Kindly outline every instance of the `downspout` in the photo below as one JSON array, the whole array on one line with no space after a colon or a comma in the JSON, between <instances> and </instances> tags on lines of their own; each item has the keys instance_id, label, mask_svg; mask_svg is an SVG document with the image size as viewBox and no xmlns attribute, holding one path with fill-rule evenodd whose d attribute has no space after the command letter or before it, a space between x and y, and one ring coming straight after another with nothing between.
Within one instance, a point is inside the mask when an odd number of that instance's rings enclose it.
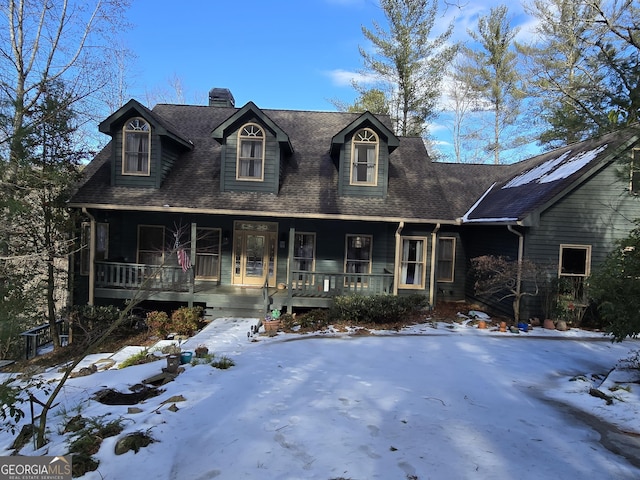
<instances>
[{"instance_id":1,"label":"downspout","mask_svg":"<svg viewBox=\"0 0 640 480\"><path fill-rule=\"evenodd\" d=\"M401 245L401 233L404 227L404 221L400 221L395 233L395 256L394 263L393 294L397 296L398 292L399 275L400 267Z\"/></svg>"},{"instance_id":2,"label":"downspout","mask_svg":"<svg viewBox=\"0 0 640 480\"><path fill-rule=\"evenodd\" d=\"M521 292L522 270L523 253L524 241L524 237L522 233L514 229L512 225L507 225L508 231L518 236L518 264L516 284L516 294L519 300ZM514 312L515 315L516 313L519 318L519 312Z\"/></svg>"},{"instance_id":3,"label":"downspout","mask_svg":"<svg viewBox=\"0 0 640 480\"><path fill-rule=\"evenodd\" d=\"M86 207L82 207L82 211L90 220L90 228L89 251L89 280L88 305L92 306L94 305L95 289L95 246L96 224L94 216L89 213Z\"/></svg>"},{"instance_id":4,"label":"downspout","mask_svg":"<svg viewBox=\"0 0 640 480\"><path fill-rule=\"evenodd\" d=\"M441 227L441 223L437 223L434 229L431 234L431 267L430 276L429 299L430 307L433 308L435 307L436 297L436 282L437 250L437 235Z\"/></svg>"}]
</instances>

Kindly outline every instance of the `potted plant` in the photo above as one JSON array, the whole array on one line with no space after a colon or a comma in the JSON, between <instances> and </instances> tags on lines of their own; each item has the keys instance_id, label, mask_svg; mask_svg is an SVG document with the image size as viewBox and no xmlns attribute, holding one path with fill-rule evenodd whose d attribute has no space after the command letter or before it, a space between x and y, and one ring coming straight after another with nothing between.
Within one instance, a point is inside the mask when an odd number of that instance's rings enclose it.
<instances>
[{"instance_id":1,"label":"potted plant","mask_svg":"<svg viewBox=\"0 0 640 480\"><path fill-rule=\"evenodd\" d=\"M271 336L275 335L280 327L280 320L281 312L277 309L273 309L270 313L265 316L264 324L266 333Z\"/></svg>"},{"instance_id":2,"label":"potted plant","mask_svg":"<svg viewBox=\"0 0 640 480\"><path fill-rule=\"evenodd\" d=\"M209 351L207 346L203 344L199 344L195 349L195 352L196 358L203 358L207 355Z\"/></svg>"}]
</instances>

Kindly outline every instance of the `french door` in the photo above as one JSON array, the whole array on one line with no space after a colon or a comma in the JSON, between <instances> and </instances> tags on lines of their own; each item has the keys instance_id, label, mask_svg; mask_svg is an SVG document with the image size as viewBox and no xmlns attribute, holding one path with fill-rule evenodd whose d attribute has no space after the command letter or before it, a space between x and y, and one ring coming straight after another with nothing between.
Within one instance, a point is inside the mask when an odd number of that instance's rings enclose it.
<instances>
[{"instance_id":1,"label":"french door","mask_svg":"<svg viewBox=\"0 0 640 480\"><path fill-rule=\"evenodd\" d=\"M262 287L268 279L269 286L276 286L275 270L276 254L277 224L244 222L236 222L234 226L234 269L232 277L234 285Z\"/></svg>"}]
</instances>

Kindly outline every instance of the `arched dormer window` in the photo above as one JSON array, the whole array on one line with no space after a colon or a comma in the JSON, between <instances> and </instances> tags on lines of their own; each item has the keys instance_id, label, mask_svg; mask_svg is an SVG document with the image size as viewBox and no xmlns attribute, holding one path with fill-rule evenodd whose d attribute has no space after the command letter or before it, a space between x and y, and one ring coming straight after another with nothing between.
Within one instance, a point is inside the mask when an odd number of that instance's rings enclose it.
<instances>
[{"instance_id":1,"label":"arched dormer window","mask_svg":"<svg viewBox=\"0 0 640 480\"><path fill-rule=\"evenodd\" d=\"M250 123L241 127L238 137L236 179L241 180L249 180L262 181L264 178L264 162L265 140L264 130L256 124Z\"/></svg>"},{"instance_id":2,"label":"arched dormer window","mask_svg":"<svg viewBox=\"0 0 640 480\"><path fill-rule=\"evenodd\" d=\"M351 185L377 185L377 180L379 143L377 135L370 128L364 128L356 132L353 138L352 147Z\"/></svg>"},{"instance_id":3,"label":"arched dormer window","mask_svg":"<svg viewBox=\"0 0 640 480\"><path fill-rule=\"evenodd\" d=\"M124 125L123 132L123 151L122 174L127 175L139 175L148 176L150 173L150 153L151 131L150 125L146 121L141 118L133 118Z\"/></svg>"}]
</instances>

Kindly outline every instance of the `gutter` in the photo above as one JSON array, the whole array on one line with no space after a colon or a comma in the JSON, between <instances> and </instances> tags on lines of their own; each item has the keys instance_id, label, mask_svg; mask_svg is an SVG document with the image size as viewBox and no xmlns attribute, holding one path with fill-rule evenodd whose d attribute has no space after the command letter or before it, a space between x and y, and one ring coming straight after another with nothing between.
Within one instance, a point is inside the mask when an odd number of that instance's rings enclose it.
<instances>
[{"instance_id":1,"label":"gutter","mask_svg":"<svg viewBox=\"0 0 640 480\"><path fill-rule=\"evenodd\" d=\"M524 237L522 233L514 229L512 225L507 225L508 231L518 236L518 267L516 283L516 290L517 298L519 298L521 292L522 270L523 253L524 243Z\"/></svg>"},{"instance_id":2,"label":"gutter","mask_svg":"<svg viewBox=\"0 0 640 480\"><path fill-rule=\"evenodd\" d=\"M400 267L401 245L401 233L404 227L404 221L400 221L395 233L395 247L394 270L393 291L393 295L397 296L398 292L398 288Z\"/></svg>"},{"instance_id":3,"label":"gutter","mask_svg":"<svg viewBox=\"0 0 640 480\"><path fill-rule=\"evenodd\" d=\"M436 273L437 235L441 227L441 223L437 223L434 229L431 234L431 266L430 279L429 300L431 308L434 308L436 299Z\"/></svg>"},{"instance_id":4,"label":"gutter","mask_svg":"<svg viewBox=\"0 0 640 480\"><path fill-rule=\"evenodd\" d=\"M95 245L96 223L95 218L88 211L86 207L83 207L82 210L85 215L89 217L90 221L89 262L89 280L88 305L92 306L94 305L95 289Z\"/></svg>"}]
</instances>

